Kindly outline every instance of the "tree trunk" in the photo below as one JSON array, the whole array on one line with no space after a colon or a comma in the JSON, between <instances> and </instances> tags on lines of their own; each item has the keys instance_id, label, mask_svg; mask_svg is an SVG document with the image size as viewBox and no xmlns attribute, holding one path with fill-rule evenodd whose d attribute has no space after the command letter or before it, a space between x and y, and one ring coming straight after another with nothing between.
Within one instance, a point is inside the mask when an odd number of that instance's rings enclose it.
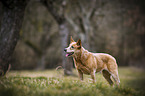
<instances>
[{"instance_id":1,"label":"tree trunk","mask_svg":"<svg viewBox=\"0 0 145 96\"><path fill-rule=\"evenodd\" d=\"M38 58L40 58L36 67L36 70L44 70L45 68L45 64L46 64L45 60L46 58L45 54L43 54Z\"/></svg>"},{"instance_id":2,"label":"tree trunk","mask_svg":"<svg viewBox=\"0 0 145 96\"><path fill-rule=\"evenodd\" d=\"M9 2L2 1L6 3L2 3L4 4L4 10L3 17L1 25L0 38L0 68L1 72L0 74L1 76L5 74L7 72L9 65L10 60L15 47L19 38L19 36L20 28L21 28L24 15L25 8L27 3L25 0L15 0L11 2L7 5L8 4L5 4ZM12 0L8 0L10 1Z\"/></svg>"},{"instance_id":3,"label":"tree trunk","mask_svg":"<svg viewBox=\"0 0 145 96\"><path fill-rule=\"evenodd\" d=\"M60 11L61 15L57 12L55 7L56 7L54 3L57 1L49 0L41 0L42 4L44 4L50 13L56 21L59 27L59 34L61 39L60 43L61 41L61 45L62 59L62 65L64 69L64 75L72 75L72 69L73 63L72 63L70 58L66 58L65 55L64 51L63 51L66 46L67 48L68 44L68 37L69 31L66 23L66 19L64 15L65 14L64 9L66 5L64 2L63 4L63 1L67 2L64 0L62 0L62 4L61 2L60 5L58 5L62 10Z\"/></svg>"},{"instance_id":4,"label":"tree trunk","mask_svg":"<svg viewBox=\"0 0 145 96\"><path fill-rule=\"evenodd\" d=\"M64 69L64 74L67 75L72 75L72 70L73 64L72 66L71 58L66 58L65 56L65 52L63 51L66 46L67 48L68 44L68 37L69 33L68 28L66 22L61 23L59 26L59 30L60 28L59 32L61 39L61 43L62 47L61 45L62 57L62 65Z\"/></svg>"},{"instance_id":5,"label":"tree trunk","mask_svg":"<svg viewBox=\"0 0 145 96\"><path fill-rule=\"evenodd\" d=\"M89 37L90 37L89 34L91 30L90 29L90 25L89 21L87 17L85 17L83 18L83 22L85 33L85 38L86 36L85 40L86 39L85 45L86 43L85 47L87 47L85 48L89 50L90 49L90 45L89 42L90 44Z\"/></svg>"}]
</instances>

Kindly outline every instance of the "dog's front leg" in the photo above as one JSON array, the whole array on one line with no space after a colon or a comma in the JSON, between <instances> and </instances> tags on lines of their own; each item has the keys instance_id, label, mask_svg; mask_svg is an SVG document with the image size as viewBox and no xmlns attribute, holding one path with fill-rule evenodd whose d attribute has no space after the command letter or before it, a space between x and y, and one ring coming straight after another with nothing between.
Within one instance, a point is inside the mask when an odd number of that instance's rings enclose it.
<instances>
[{"instance_id":1,"label":"dog's front leg","mask_svg":"<svg viewBox=\"0 0 145 96\"><path fill-rule=\"evenodd\" d=\"M83 79L83 74L81 70L78 70L80 80L82 81Z\"/></svg>"},{"instance_id":2,"label":"dog's front leg","mask_svg":"<svg viewBox=\"0 0 145 96\"><path fill-rule=\"evenodd\" d=\"M95 77L95 71L92 71L91 74L90 74L93 81L94 84L96 82Z\"/></svg>"}]
</instances>

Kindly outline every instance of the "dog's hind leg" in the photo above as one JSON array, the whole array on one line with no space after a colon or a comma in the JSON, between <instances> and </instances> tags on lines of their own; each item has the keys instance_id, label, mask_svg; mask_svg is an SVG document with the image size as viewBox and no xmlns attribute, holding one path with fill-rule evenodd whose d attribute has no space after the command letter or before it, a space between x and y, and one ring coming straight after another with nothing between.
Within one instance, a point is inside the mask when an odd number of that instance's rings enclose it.
<instances>
[{"instance_id":1,"label":"dog's hind leg","mask_svg":"<svg viewBox=\"0 0 145 96\"><path fill-rule=\"evenodd\" d=\"M111 72L111 74L114 80L117 85L118 86L119 86L120 80L119 81L118 71L117 70L113 72Z\"/></svg>"},{"instance_id":2,"label":"dog's hind leg","mask_svg":"<svg viewBox=\"0 0 145 96\"><path fill-rule=\"evenodd\" d=\"M119 81L118 71L118 67L116 61L109 60L107 66L108 64L107 69L108 67L108 71L112 76L116 84L119 86L120 80Z\"/></svg>"},{"instance_id":3,"label":"dog's hind leg","mask_svg":"<svg viewBox=\"0 0 145 96\"><path fill-rule=\"evenodd\" d=\"M113 84L113 81L111 79L111 75L107 70L103 70L102 73L104 77L112 87Z\"/></svg>"}]
</instances>

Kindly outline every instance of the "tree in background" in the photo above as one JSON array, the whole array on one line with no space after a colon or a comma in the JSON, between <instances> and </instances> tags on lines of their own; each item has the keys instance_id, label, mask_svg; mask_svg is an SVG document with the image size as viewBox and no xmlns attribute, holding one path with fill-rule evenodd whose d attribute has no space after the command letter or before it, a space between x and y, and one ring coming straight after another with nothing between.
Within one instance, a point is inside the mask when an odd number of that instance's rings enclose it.
<instances>
[{"instance_id":1,"label":"tree in background","mask_svg":"<svg viewBox=\"0 0 145 96\"><path fill-rule=\"evenodd\" d=\"M24 20L23 24L24 26L22 27L21 34L22 42L20 42L25 44L20 46L27 46L32 50L34 54L26 54L28 55L27 57L33 58L33 62L30 62L29 66L30 65L33 65L32 67L35 66L35 69L40 70L44 70L46 67L47 59L46 61L47 55L47 48L48 50L50 46L52 46L54 37L55 38L59 38L57 36L57 31L54 31L56 30L50 32L51 29L53 25L53 23L51 22L53 18L51 18L51 17L47 11L44 5L43 5L39 2L37 2L33 0L31 0L28 5L28 6L25 11L26 14ZM26 47L25 50L29 52L29 49L28 51ZM30 64L33 63L38 63L34 65L33 64ZM22 48L20 48L16 50L20 50ZM38 11L41 10L41 12ZM44 13L46 14L41 14ZM34 10L35 8L35 12ZM31 27L30 25L31 23ZM21 63L20 61L19 63ZM28 61L27 63L29 63Z\"/></svg>"},{"instance_id":2,"label":"tree in background","mask_svg":"<svg viewBox=\"0 0 145 96\"><path fill-rule=\"evenodd\" d=\"M64 74L67 75L72 75L72 66L73 66L70 58L66 58L65 55L64 51L63 51L65 47L69 46L68 45L69 31L67 24L67 22L65 17L65 13L66 7L65 9L67 2L67 0L41 0L42 4L44 4L50 13L56 21L59 27L59 35L61 39L61 43L62 59L62 64L64 68Z\"/></svg>"},{"instance_id":3,"label":"tree in background","mask_svg":"<svg viewBox=\"0 0 145 96\"><path fill-rule=\"evenodd\" d=\"M136 66L141 68L145 67L145 38L144 39L145 35L145 18L144 20L145 14L144 10L145 8L145 1L141 0L142 1L137 2L134 0L131 1L129 1L127 2L131 4L131 6L128 6L128 4L126 4L126 1L123 1L122 3L125 7L127 10L125 11L124 18L123 28L126 30L123 30L127 33L124 34L124 40L123 44L125 44L124 49L126 50L124 56L128 62L126 63L129 64L131 66Z\"/></svg>"},{"instance_id":4,"label":"tree in background","mask_svg":"<svg viewBox=\"0 0 145 96\"><path fill-rule=\"evenodd\" d=\"M0 73L1 77L3 74L4 76L7 71L10 65L10 63L11 57L16 45L19 38L19 36L20 28L21 28L24 15L24 13L27 3L30 0L21 0L23 1L17 0L1 0L1 4L2 3L4 8L2 9L4 9L3 14L3 18L1 23L0 40Z\"/></svg>"},{"instance_id":5,"label":"tree in background","mask_svg":"<svg viewBox=\"0 0 145 96\"><path fill-rule=\"evenodd\" d=\"M98 1L97 3L96 0L90 0L92 1L88 3L88 1L86 0L78 0L76 1L72 0L68 6L69 6L69 10L68 8L69 14L66 14L66 18L69 23L73 28L76 34L78 34L81 39L83 43L85 48L89 50L90 48L90 38L93 33L94 29L93 31L93 24L91 23L92 21L93 16L94 16L97 9L98 8L100 7L98 3L101 3Z\"/></svg>"}]
</instances>

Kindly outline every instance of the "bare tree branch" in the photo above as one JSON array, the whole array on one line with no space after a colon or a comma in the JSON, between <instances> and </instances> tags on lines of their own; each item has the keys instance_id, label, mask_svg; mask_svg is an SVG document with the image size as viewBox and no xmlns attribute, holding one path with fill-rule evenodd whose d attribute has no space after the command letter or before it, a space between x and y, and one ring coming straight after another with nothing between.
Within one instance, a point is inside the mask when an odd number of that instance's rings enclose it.
<instances>
[{"instance_id":1,"label":"bare tree branch","mask_svg":"<svg viewBox=\"0 0 145 96\"><path fill-rule=\"evenodd\" d=\"M77 34L79 32L79 28L75 22L70 18L66 15L66 20L71 24Z\"/></svg>"},{"instance_id":2,"label":"bare tree branch","mask_svg":"<svg viewBox=\"0 0 145 96\"><path fill-rule=\"evenodd\" d=\"M54 6L54 4L55 0L40 0L41 2L47 9L52 15L58 24L60 24L65 21L64 14L60 14L62 15L60 16ZM64 7L66 5L63 5L63 1L61 6ZM64 11L64 9L61 10Z\"/></svg>"},{"instance_id":3,"label":"bare tree branch","mask_svg":"<svg viewBox=\"0 0 145 96\"><path fill-rule=\"evenodd\" d=\"M91 19L89 18L93 16L95 12L97 7L96 4L96 0L91 0L94 2L91 2L91 6L89 11L86 13L87 15L86 14L87 18Z\"/></svg>"}]
</instances>

